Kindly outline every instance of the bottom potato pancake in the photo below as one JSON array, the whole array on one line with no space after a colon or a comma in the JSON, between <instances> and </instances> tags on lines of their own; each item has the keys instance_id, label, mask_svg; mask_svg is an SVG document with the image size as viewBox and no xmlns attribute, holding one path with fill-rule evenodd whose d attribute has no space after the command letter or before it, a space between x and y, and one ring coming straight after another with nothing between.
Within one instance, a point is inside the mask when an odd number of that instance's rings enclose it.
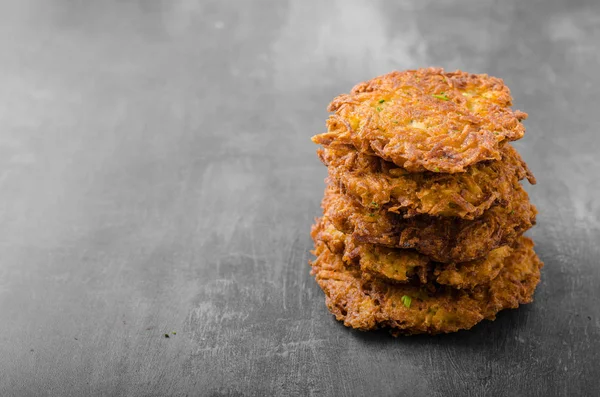
<instances>
[{"instance_id":1,"label":"bottom potato pancake","mask_svg":"<svg viewBox=\"0 0 600 397\"><path fill-rule=\"evenodd\" d=\"M316 239L314 254L318 257L311 263L313 275L325 294L327 307L346 326L361 330L369 330L389 327L394 335L427 333L431 334L455 332L461 329L469 329L484 319L493 320L499 311L532 302L535 289L540 279L540 270L543 265L533 250L533 241L526 237L520 237L513 247L512 253L504 259L504 266L496 278L486 285L481 285L472 290L459 290L445 286L402 284L394 284L364 276L359 268L344 261L342 253L332 252L324 241Z\"/></svg>"}]
</instances>

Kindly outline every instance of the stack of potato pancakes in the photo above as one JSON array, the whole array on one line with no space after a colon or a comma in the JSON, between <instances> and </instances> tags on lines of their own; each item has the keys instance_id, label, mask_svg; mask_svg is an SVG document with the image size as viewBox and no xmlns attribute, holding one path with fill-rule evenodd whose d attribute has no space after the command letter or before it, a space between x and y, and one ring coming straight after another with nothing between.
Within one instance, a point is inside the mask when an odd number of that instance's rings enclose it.
<instances>
[{"instance_id":1,"label":"stack of potato pancakes","mask_svg":"<svg viewBox=\"0 0 600 397\"><path fill-rule=\"evenodd\" d=\"M500 310L531 302L543 265L533 250L534 243L522 234L535 224L536 210L520 183L524 178L534 185L535 179L525 163L509 142L523 138L525 113L510 108L512 101L510 92L501 79L458 71L449 73L441 69L430 68L391 73L357 85L347 94L336 97L327 109L332 113L327 122L327 132L314 136L312 141L323 146L317 154L328 169L327 187L322 203L323 215L312 228L316 259L311 261L312 273L325 293L328 309L347 326L363 330L387 327L395 334L440 333L468 329L484 319L493 320Z\"/></svg>"}]
</instances>

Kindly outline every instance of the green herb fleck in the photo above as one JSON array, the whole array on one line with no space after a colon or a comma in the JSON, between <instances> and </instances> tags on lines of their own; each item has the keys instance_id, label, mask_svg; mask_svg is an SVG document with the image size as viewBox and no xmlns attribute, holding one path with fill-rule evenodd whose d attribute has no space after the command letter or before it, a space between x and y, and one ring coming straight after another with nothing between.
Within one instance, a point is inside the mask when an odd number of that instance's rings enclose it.
<instances>
[{"instance_id":1,"label":"green herb fleck","mask_svg":"<svg viewBox=\"0 0 600 397\"><path fill-rule=\"evenodd\" d=\"M171 334L176 335L176 332L174 331L171 332L173 333Z\"/></svg>"},{"instance_id":2,"label":"green herb fleck","mask_svg":"<svg viewBox=\"0 0 600 397\"><path fill-rule=\"evenodd\" d=\"M439 93L441 94L433 94L432 96L439 99L446 101L448 101L450 98L443 92Z\"/></svg>"},{"instance_id":3,"label":"green herb fleck","mask_svg":"<svg viewBox=\"0 0 600 397\"><path fill-rule=\"evenodd\" d=\"M372 201L370 205L375 208L378 208L379 206L379 204L373 201Z\"/></svg>"},{"instance_id":4,"label":"green herb fleck","mask_svg":"<svg viewBox=\"0 0 600 397\"><path fill-rule=\"evenodd\" d=\"M439 167L435 167L434 170L434 172L440 172L440 171Z\"/></svg>"},{"instance_id":5,"label":"green herb fleck","mask_svg":"<svg viewBox=\"0 0 600 397\"><path fill-rule=\"evenodd\" d=\"M514 212L514 210L511 210L509 214L510 215L512 215Z\"/></svg>"},{"instance_id":6,"label":"green herb fleck","mask_svg":"<svg viewBox=\"0 0 600 397\"><path fill-rule=\"evenodd\" d=\"M410 308L412 300L410 296L406 295L403 295L401 299L401 300L405 307Z\"/></svg>"},{"instance_id":7,"label":"green herb fleck","mask_svg":"<svg viewBox=\"0 0 600 397\"><path fill-rule=\"evenodd\" d=\"M369 213L368 216L373 217L375 217L375 213Z\"/></svg>"},{"instance_id":8,"label":"green herb fleck","mask_svg":"<svg viewBox=\"0 0 600 397\"><path fill-rule=\"evenodd\" d=\"M385 102L385 101L386 100L382 99L380 100L379 101L380 105L381 104Z\"/></svg>"},{"instance_id":9,"label":"green herb fleck","mask_svg":"<svg viewBox=\"0 0 600 397\"><path fill-rule=\"evenodd\" d=\"M382 108L378 106L377 108L376 106L376 110L379 112L382 111Z\"/></svg>"},{"instance_id":10,"label":"green herb fleck","mask_svg":"<svg viewBox=\"0 0 600 397\"><path fill-rule=\"evenodd\" d=\"M170 338L169 334L167 333L165 333L164 336L166 338Z\"/></svg>"}]
</instances>

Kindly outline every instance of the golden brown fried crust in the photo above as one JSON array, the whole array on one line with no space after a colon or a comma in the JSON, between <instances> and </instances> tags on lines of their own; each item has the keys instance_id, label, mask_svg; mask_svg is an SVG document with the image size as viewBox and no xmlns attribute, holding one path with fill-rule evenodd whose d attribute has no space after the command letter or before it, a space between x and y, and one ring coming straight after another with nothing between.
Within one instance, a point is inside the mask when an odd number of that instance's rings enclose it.
<instances>
[{"instance_id":1,"label":"golden brown fried crust","mask_svg":"<svg viewBox=\"0 0 600 397\"><path fill-rule=\"evenodd\" d=\"M338 230L351 235L356 242L384 245L389 247L412 248L436 261L445 263L470 261L484 256L491 250L504 245L510 245L521 235L535 224L536 209L529 201L527 193L520 186L516 186L514 196L505 203L494 205L475 220L466 220L458 218L434 217L423 215L405 219L400 215L383 209L365 208L350 197L339 192L335 186L328 185L322 203L324 215Z\"/></svg>"},{"instance_id":2,"label":"golden brown fried crust","mask_svg":"<svg viewBox=\"0 0 600 397\"><path fill-rule=\"evenodd\" d=\"M362 153L374 154L411 172L429 171L447 173L464 172L467 166L486 160L500 160L502 144L522 138L525 130L521 123L527 116L524 112L511 110L512 100L509 90L500 79L486 75L471 74L459 71L448 73L438 67L390 73L357 85L348 94L340 95L329 105L328 110L334 112L327 121L328 131L313 137L313 142L326 146L339 144L352 145Z\"/></svg>"},{"instance_id":3,"label":"golden brown fried crust","mask_svg":"<svg viewBox=\"0 0 600 397\"><path fill-rule=\"evenodd\" d=\"M333 224L325 218L317 220L311 231L311 235L315 241L321 241L334 253L343 255L343 260L348 264L359 266L365 278L372 277L398 283L419 282L423 284L430 282L451 286L458 289L472 289L479 285L488 283L496 277L504 265L504 259L511 254L512 250L508 245L494 249L489 254L482 258L468 262L447 264L432 261L427 256L420 254L414 250L406 249L391 248L370 244L356 243L351 237L337 230Z\"/></svg>"},{"instance_id":4,"label":"golden brown fried crust","mask_svg":"<svg viewBox=\"0 0 600 397\"><path fill-rule=\"evenodd\" d=\"M458 290L447 287L420 286L407 284L392 284L376 279L364 279L360 270L345 263L342 258L342 254L332 252L323 241L316 240L314 253L317 257L311 264L316 280L325 293L327 307L344 325L361 330L370 330L380 328L391 328L394 334L447 333L470 328L484 319L493 320L500 310L517 307L532 301L535 288L540 278L540 269L543 265L533 250L533 241L522 236L515 245L511 255L506 258L503 269L488 285L480 286L473 290ZM407 300L402 297L410 297L410 304L406 304Z\"/></svg>"},{"instance_id":5,"label":"golden brown fried crust","mask_svg":"<svg viewBox=\"0 0 600 397\"><path fill-rule=\"evenodd\" d=\"M525 163L515 149L506 144L501 150L502 160L478 163L467 168L466 172L457 174L423 173L410 173L392 163L375 156L361 153L348 145L338 145L317 151L323 163L328 166L330 183L336 185L343 192L360 201L363 206L376 208L384 206L390 211L402 213L406 218L422 214L441 216L456 216L466 219L475 219L494 204L509 201L515 194L514 189L520 180L526 178L535 185L535 179Z\"/></svg>"}]
</instances>

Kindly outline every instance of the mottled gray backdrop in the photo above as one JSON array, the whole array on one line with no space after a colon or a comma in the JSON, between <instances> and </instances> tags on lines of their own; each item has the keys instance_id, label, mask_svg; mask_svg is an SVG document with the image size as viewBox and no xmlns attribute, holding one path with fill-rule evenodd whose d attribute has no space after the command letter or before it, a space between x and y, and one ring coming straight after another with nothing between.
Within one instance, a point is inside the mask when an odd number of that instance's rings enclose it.
<instances>
[{"instance_id":1,"label":"mottled gray backdrop","mask_svg":"<svg viewBox=\"0 0 600 397\"><path fill-rule=\"evenodd\" d=\"M0 0L0 396L328 395L495 396L567 396L600 394L600 157L600 2L592 0L567 1L479 0L442 1L312 0L231 1L171 0L155 1ZM434 66L499 75L512 89L516 107L530 113L527 136L516 145L537 176L539 185L527 188L540 211L538 226L530 232L546 265L535 303L456 335L392 339L384 332L365 334L343 328L326 310L323 294L309 275L310 226L319 209L326 169L318 162L310 136L324 130L328 101L355 83L392 70Z\"/></svg>"}]
</instances>

